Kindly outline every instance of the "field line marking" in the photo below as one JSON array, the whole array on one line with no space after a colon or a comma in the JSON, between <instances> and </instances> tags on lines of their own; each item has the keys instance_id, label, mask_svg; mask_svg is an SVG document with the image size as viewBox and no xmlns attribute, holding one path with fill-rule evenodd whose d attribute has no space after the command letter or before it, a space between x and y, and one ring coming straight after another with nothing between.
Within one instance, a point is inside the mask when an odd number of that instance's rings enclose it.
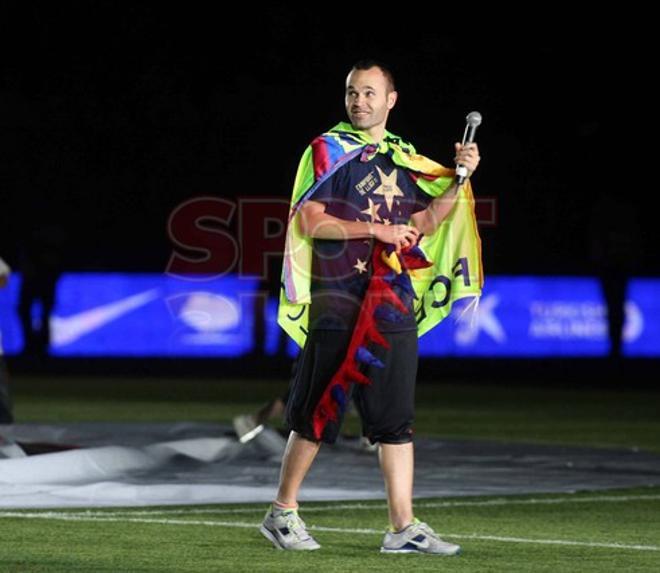
<instances>
[{"instance_id":1,"label":"field line marking","mask_svg":"<svg viewBox=\"0 0 660 573\"><path fill-rule=\"evenodd\" d=\"M231 528L258 529L259 523L211 521L207 520L162 519L136 518L99 517L70 513L46 512L31 513L23 512L0 512L0 518L40 519L47 520L90 522L143 523L148 524L223 527ZM442 533L445 537L460 539L468 539L516 543L554 545L575 546L624 550L653 551L660 551L660 546L652 545L633 545L617 543L593 542L570 540L540 539L496 536L477 534L460 534ZM372 535L383 534L383 530L370 529L344 528L313 526L308 529L315 531L354 534L367 534Z\"/></svg>"},{"instance_id":2,"label":"field line marking","mask_svg":"<svg viewBox=\"0 0 660 573\"><path fill-rule=\"evenodd\" d=\"M570 503L589 503L594 502L617 503L635 501L649 501L660 500L660 494L656 495L606 496L593 496L577 497L513 499L501 498L477 501L462 500L454 501L424 502L414 502L414 508L485 507L495 507L511 505L552 505ZM179 514L192 515L201 515L208 514L223 515L264 513L268 505L266 501L263 505L247 508L211 508L195 509L192 505L190 509L171 509L135 510L123 508L118 510L109 509L104 511L95 510L73 511L73 513L90 516L130 516L175 515ZM387 505L382 502L367 503L360 502L340 504L326 505L321 506L302 504L301 509L304 513L346 510L363 510L386 509Z\"/></svg>"}]
</instances>

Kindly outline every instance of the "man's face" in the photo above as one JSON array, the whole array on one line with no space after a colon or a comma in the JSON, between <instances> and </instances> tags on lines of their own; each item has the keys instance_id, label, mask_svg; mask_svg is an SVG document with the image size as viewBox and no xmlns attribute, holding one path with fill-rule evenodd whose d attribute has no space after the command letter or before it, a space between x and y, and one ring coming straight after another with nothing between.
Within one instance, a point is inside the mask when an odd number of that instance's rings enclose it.
<instances>
[{"instance_id":1,"label":"man's face","mask_svg":"<svg viewBox=\"0 0 660 573\"><path fill-rule=\"evenodd\" d=\"M388 91L389 86L386 78L379 67L373 67L367 70L354 70L348 76L346 82L345 107L349 118L353 127L367 131L376 126L385 124L390 110L394 107L396 101L397 93L393 91Z\"/></svg>"}]
</instances>

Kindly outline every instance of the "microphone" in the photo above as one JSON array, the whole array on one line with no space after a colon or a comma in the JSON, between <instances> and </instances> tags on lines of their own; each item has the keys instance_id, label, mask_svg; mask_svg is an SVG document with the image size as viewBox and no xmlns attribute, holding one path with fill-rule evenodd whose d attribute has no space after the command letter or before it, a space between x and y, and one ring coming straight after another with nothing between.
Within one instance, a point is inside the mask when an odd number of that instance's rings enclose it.
<instances>
[{"instance_id":1,"label":"microphone","mask_svg":"<svg viewBox=\"0 0 660 573\"><path fill-rule=\"evenodd\" d=\"M473 142L475 137L477 127L482 123L482 115L477 111L472 111L466 117L466 126L462 141L462 145ZM467 178L468 174L468 169L464 166L459 164L456 168L456 182L459 186L463 184Z\"/></svg>"}]
</instances>

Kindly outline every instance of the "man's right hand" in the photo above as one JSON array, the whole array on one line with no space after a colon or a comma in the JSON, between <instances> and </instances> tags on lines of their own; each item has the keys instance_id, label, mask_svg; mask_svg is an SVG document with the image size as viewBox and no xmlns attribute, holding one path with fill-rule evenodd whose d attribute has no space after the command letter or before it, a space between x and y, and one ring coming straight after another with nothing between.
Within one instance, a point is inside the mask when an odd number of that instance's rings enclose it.
<instances>
[{"instance_id":1,"label":"man's right hand","mask_svg":"<svg viewBox=\"0 0 660 573\"><path fill-rule=\"evenodd\" d=\"M375 238L385 243L394 245L397 253L402 249L416 244L419 237L419 230L414 227L407 225L393 225L373 224L373 234Z\"/></svg>"}]
</instances>

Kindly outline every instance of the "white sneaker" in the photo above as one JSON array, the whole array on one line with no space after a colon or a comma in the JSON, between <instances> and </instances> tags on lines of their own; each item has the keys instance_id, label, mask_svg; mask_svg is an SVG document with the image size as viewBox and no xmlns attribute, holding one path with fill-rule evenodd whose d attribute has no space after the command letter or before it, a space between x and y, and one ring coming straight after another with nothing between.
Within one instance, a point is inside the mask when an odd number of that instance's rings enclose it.
<instances>
[{"instance_id":1,"label":"white sneaker","mask_svg":"<svg viewBox=\"0 0 660 573\"><path fill-rule=\"evenodd\" d=\"M388 531L384 538L381 549L381 553L423 553L450 556L460 554L461 546L443 541L426 523L416 520L414 522L399 532Z\"/></svg>"},{"instance_id":2,"label":"white sneaker","mask_svg":"<svg viewBox=\"0 0 660 573\"><path fill-rule=\"evenodd\" d=\"M278 549L291 550L315 550L321 547L308 533L304 522L299 516L297 510L291 509L276 509L271 506L266 515L260 528L260 532Z\"/></svg>"},{"instance_id":3,"label":"white sneaker","mask_svg":"<svg viewBox=\"0 0 660 573\"><path fill-rule=\"evenodd\" d=\"M233 418L233 427L240 442L245 443L249 441L259 434L265 427L261 424L257 424L253 415L240 415Z\"/></svg>"}]
</instances>

